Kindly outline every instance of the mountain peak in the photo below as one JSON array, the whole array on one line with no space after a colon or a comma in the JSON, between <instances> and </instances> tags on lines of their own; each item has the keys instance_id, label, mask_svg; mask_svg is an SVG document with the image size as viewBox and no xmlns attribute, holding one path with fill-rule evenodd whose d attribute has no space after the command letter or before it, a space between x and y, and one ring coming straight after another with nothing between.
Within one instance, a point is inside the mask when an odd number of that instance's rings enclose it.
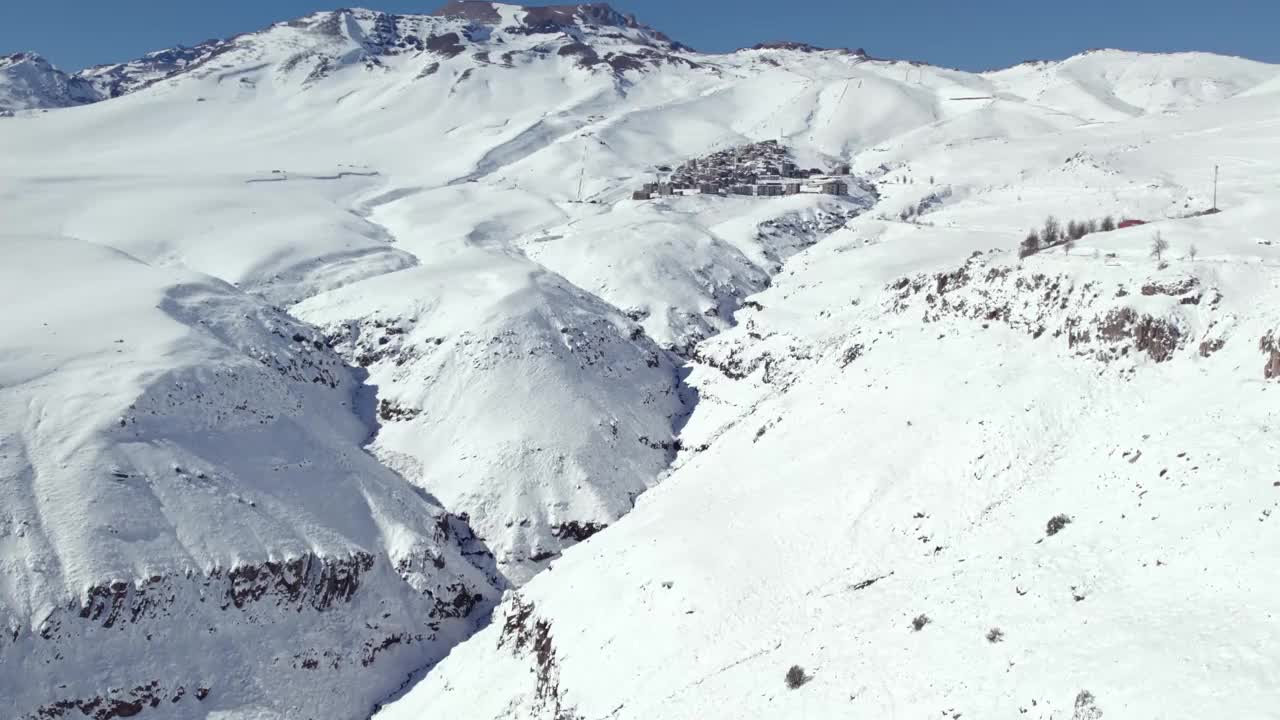
<instances>
[{"instance_id":1,"label":"mountain peak","mask_svg":"<svg viewBox=\"0 0 1280 720\"><path fill-rule=\"evenodd\" d=\"M101 99L90 85L57 69L47 59L35 52L26 51L0 56L0 112L8 114L21 109L44 109L77 105Z\"/></svg>"},{"instance_id":2,"label":"mountain peak","mask_svg":"<svg viewBox=\"0 0 1280 720\"><path fill-rule=\"evenodd\" d=\"M47 59L35 52L29 51L22 51L6 55L0 55L0 68L12 66L20 63L29 62L38 65L47 66L51 66Z\"/></svg>"},{"instance_id":3,"label":"mountain peak","mask_svg":"<svg viewBox=\"0 0 1280 720\"><path fill-rule=\"evenodd\" d=\"M550 24L562 26L585 25L624 27L641 27L633 16L622 14L606 3L589 3L530 6L508 3L492 2L488 0L449 0L446 5L432 14L438 16L461 18L487 24L496 24L503 21L504 15L503 10L523 13L519 21L528 28Z\"/></svg>"},{"instance_id":4,"label":"mountain peak","mask_svg":"<svg viewBox=\"0 0 1280 720\"><path fill-rule=\"evenodd\" d=\"M479 24L497 26L510 31L527 34L566 33L581 41L585 30L607 28L605 35L623 33L643 44L654 44L665 49L688 50L686 46L674 41L667 35L641 23L632 15L619 12L607 3L582 3L533 6L484 0L449 0L443 7L434 12L432 16L460 19Z\"/></svg>"},{"instance_id":5,"label":"mountain peak","mask_svg":"<svg viewBox=\"0 0 1280 720\"><path fill-rule=\"evenodd\" d=\"M867 56L866 50L859 48L852 49L848 48L829 49L802 42L786 41L774 41L759 43L746 49L755 50L786 50L806 53L823 52L830 50L858 56Z\"/></svg>"}]
</instances>

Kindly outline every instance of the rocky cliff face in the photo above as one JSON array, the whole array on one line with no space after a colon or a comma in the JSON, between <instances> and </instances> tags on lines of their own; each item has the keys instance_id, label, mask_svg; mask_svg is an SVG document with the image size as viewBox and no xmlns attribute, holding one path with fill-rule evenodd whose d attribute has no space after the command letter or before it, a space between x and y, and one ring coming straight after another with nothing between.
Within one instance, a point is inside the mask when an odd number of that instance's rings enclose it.
<instances>
[{"instance_id":1,"label":"rocky cliff face","mask_svg":"<svg viewBox=\"0 0 1280 720\"><path fill-rule=\"evenodd\" d=\"M160 709L164 716L185 717L246 704L281 710L286 697L273 682L242 685L235 677L260 673L273 675L295 685L328 686L361 676L376 687L354 694L344 689L286 701L298 710L317 717L330 713L358 715L395 688L403 677L465 634L466 620L486 600L463 579L409 591L405 572L414 559L358 553L345 557L305 556L182 575L157 575L90 586L83 597L47 613L35 627L15 629L0 641L0 655L6 666L37 673L46 679L10 695L19 717L129 717L145 710ZM93 677L76 677L74 673L48 672L47 668L69 669L72 663L88 663L103 670L112 668L110 657L139 657L110 670L110 686L96 685ZM190 648L179 663L163 662L159 657L178 648Z\"/></svg>"},{"instance_id":2,"label":"rocky cliff face","mask_svg":"<svg viewBox=\"0 0 1280 720\"><path fill-rule=\"evenodd\" d=\"M1263 371L1264 377L1268 379L1280 378L1280 332L1270 331L1260 339L1259 346L1267 358Z\"/></svg>"},{"instance_id":3,"label":"rocky cliff face","mask_svg":"<svg viewBox=\"0 0 1280 720\"><path fill-rule=\"evenodd\" d=\"M1110 288L1098 281L1081 281L1068 274L1053 276L1037 271L1030 272L991 260L993 256L977 253L955 271L900 279L891 285L893 311L900 312L921 309L921 322L932 323L947 318L961 318L985 324L1002 323L1038 338L1045 335L1063 340L1074 354L1106 362L1142 354L1157 362L1167 362L1187 346L1199 347L1205 357L1226 342L1216 330L1222 293L1217 288L1205 288L1195 276L1167 276L1147 280L1136 286L1122 282ZM1192 337L1192 327L1205 328L1203 337ZM1143 299L1137 309L1126 302L1126 298Z\"/></svg>"}]
</instances>

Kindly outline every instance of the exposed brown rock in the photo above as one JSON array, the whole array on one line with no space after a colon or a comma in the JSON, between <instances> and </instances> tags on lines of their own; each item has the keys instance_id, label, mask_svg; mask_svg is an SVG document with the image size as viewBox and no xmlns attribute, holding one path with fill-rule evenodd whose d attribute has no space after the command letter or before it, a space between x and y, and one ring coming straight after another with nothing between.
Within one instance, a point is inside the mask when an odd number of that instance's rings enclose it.
<instances>
[{"instance_id":1,"label":"exposed brown rock","mask_svg":"<svg viewBox=\"0 0 1280 720\"><path fill-rule=\"evenodd\" d=\"M1187 277L1179 280L1161 283L1157 282L1147 282L1141 289L1142 295L1147 296L1159 295L1178 296L1197 291L1200 285L1198 279L1194 277Z\"/></svg>"},{"instance_id":2,"label":"exposed brown rock","mask_svg":"<svg viewBox=\"0 0 1280 720\"><path fill-rule=\"evenodd\" d=\"M378 418L384 422L389 422L405 420L411 420L417 417L421 414L421 410L404 406L384 398L380 398L378 408Z\"/></svg>"},{"instance_id":3,"label":"exposed brown rock","mask_svg":"<svg viewBox=\"0 0 1280 720\"><path fill-rule=\"evenodd\" d=\"M533 602L526 603L520 594L516 593L506 611L498 644L499 649L509 647L514 655L519 656L527 653L532 655L537 682L535 693L537 709L553 720L572 720L574 716L573 710L563 705L563 693L559 684L559 665L549 621L536 616Z\"/></svg>"},{"instance_id":4,"label":"exposed brown rock","mask_svg":"<svg viewBox=\"0 0 1280 720\"><path fill-rule=\"evenodd\" d=\"M584 541L601 531L607 528L607 524L584 521L569 521L551 527L552 534L559 539L580 542Z\"/></svg>"},{"instance_id":5,"label":"exposed brown rock","mask_svg":"<svg viewBox=\"0 0 1280 720\"><path fill-rule=\"evenodd\" d=\"M269 596L275 598L277 604L309 605L317 610L325 610L337 602L348 602L359 588L361 575L373 567L374 559L372 555L358 552L346 558L322 558L311 553L285 562L267 562L260 565L245 565L230 569L226 574L230 585L226 592L225 608L231 605L240 608Z\"/></svg>"},{"instance_id":6,"label":"exposed brown rock","mask_svg":"<svg viewBox=\"0 0 1280 720\"><path fill-rule=\"evenodd\" d=\"M1273 379L1280 378L1280 331L1270 331L1260 339L1260 348L1264 353L1268 353L1268 358L1263 370L1264 374L1264 378L1268 380Z\"/></svg>"},{"instance_id":7,"label":"exposed brown rock","mask_svg":"<svg viewBox=\"0 0 1280 720\"><path fill-rule=\"evenodd\" d=\"M163 697L170 694L161 685L158 680L126 690L118 689L109 691L106 695L82 699L65 699L46 704L36 709L32 715L28 716L44 720L67 717L87 717L96 720L113 720L117 718L127 718L139 715L147 708L155 708L160 705ZM179 687L173 697L173 702L180 702L184 690Z\"/></svg>"},{"instance_id":8,"label":"exposed brown rock","mask_svg":"<svg viewBox=\"0 0 1280 720\"><path fill-rule=\"evenodd\" d=\"M440 35L433 35L427 38L424 44L427 50L452 58L462 53L465 49L461 44L461 39L458 34L453 32Z\"/></svg>"},{"instance_id":9,"label":"exposed brown rock","mask_svg":"<svg viewBox=\"0 0 1280 720\"><path fill-rule=\"evenodd\" d=\"M1155 362L1163 362L1170 359L1181 343L1181 331L1168 320L1153 317L1145 314L1140 316L1131 308L1122 308L1108 313L1098 326L1098 337L1116 343L1130 338L1136 350L1147 353Z\"/></svg>"},{"instance_id":10,"label":"exposed brown rock","mask_svg":"<svg viewBox=\"0 0 1280 720\"><path fill-rule=\"evenodd\" d=\"M1002 322L1038 338L1051 330L1053 338L1065 335L1069 346L1081 355L1091 355L1104 362L1133 351L1146 354L1157 362L1168 361L1187 339L1175 318L1141 314L1129 307L1112 308L1101 315L1092 315L1070 307L1085 307L1101 298L1101 291L1092 283L1077 284L1066 275L1050 276L1038 272L1013 274L1010 266L981 267L986 261L977 255L953 271L902 278L888 285L890 311L901 313L918 306L916 298L922 298L924 307L922 322L935 322L947 317ZM1191 278L1166 284L1149 283L1143 289L1144 295L1184 295L1179 304L1198 304L1202 296L1197 279ZM1222 346L1208 341L1203 350L1211 353Z\"/></svg>"},{"instance_id":11,"label":"exposed brown rock","mask_svg":"<svg viewBox=\"0 0 1280 720\"><path fill-rule=\"evenodd\" d=\"M473 0L449 0L444 7L431 14L438 16L460 18L482 23L498 23L502 18L491 2L485 2Z\"/></svg>"},{"instance_id":12,"label":"exposed brown rock","mask_svg":"<svg viewBox=\"0 0 1280 720\"><path fill-rule=\"evenodd\" d=\"M1199 347L1199 354L1203 357L1208 357L1219 350L1225 345L1225 341L1219 338L1202 341Z\"/></svg>"}]
</instances>

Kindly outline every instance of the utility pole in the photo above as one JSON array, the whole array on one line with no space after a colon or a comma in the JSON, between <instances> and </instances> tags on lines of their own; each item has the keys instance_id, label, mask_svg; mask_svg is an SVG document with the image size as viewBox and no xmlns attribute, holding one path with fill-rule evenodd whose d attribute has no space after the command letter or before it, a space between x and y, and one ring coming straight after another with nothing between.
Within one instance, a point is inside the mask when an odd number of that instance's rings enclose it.
<instances>
[{"instance_id":1,"label":"utility pole","mask_svg":"<svg viewBox=\"0 0 1280 720\"><path fill-rule=\"evenodd\" d=\"M1218 209L1218 204L1217 200L1218 196L1218 188L1219 166L1215 164L1214 173L1213 207L1214 211Z\"/></svg>"},{"instance_id":2,"label":"utility pole","mask_svg":"<svg viewBox=\"0 0 1280 720\"><path fill-rule=\"evenodd\" d=\"M583 151L580 163L580 175L577 192L577 202L581 204L582 200L583 183L585 178L585 160L588 144L584 142ZM589 134L583 139L591 137Z\"/></svg>"}]
</instances>

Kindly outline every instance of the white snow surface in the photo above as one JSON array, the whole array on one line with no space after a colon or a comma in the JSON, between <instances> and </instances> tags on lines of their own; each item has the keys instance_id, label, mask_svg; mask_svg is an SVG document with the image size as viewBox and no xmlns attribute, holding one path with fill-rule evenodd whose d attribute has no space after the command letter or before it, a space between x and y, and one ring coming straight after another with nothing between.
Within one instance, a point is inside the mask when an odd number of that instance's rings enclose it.
<instances>
[{"instance_id":1,"label":"white snow surface","mask_svg":"<svg viewBox=\"0 0 1280 720\"><path fill-rule=\"evenodd\" d=\"M429 17L343 9L67 77L30 57L0 66L0 297L0 665L0 716L361 718L415 680L378 718L1101 717L1267 717L1277 698L1275 523L1280 385L1280 293L1278 67L1234 57L1102 51L978 75L831 50L767 49L704 55L598 6L542 11L481 3ZM844 197L629 199L656 169L734 145L774 138L808 167L847 162L876 188ZM1134 218L1151 222L1017 259L1017 243L1049 214L1067 219ZM1212 204L1213 165L1221 166L1220 214L1191 216ZM1162 268L1147 254L1156 231L1170 244ZM790 690L782 677L795 664L809 680ZM1050 536L1045 523L1061 514L1072 521Z\"/></svg>"}]
</instances>

